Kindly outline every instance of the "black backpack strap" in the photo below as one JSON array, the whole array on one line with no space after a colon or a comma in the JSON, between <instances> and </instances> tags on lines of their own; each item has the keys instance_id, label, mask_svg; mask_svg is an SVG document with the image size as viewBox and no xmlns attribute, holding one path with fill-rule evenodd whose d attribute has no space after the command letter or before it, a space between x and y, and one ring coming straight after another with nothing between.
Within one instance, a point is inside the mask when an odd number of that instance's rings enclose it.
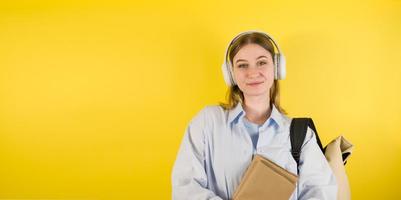
<instances>
[{"instance_id":1,"label":"black backpack strap","mask_svg":"<svg viewBox=\"0 0 401 200\"><path fill-rule=\"evenodd\" d=\"M308 125L315 133L318 145L324 153L323 148L319 137L312 119L310 118L293 118L290 127L290 129L291 151L292 155L297 163L297 166L299 166L299 162L301 151L302 146L306 136L307 129Z\"/></svg>"}]
</instances>

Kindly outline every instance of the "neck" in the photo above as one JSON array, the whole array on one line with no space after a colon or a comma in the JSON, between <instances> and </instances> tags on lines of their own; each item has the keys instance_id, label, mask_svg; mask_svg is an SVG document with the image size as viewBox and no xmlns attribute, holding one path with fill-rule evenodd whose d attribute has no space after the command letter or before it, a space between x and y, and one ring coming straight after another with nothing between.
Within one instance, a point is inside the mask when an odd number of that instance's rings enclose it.
<instances>
[{"instance_id":1,"label":"neck","mask_svg":"<svg viewBox=\"0 0 401 200\"><path fill-rule=\"evenodd\" d=\"M244 104L244 109L246 113L245 117L250 121L252 122L260 125L264 123L270 116L272 109L270 105L270 98L268 97L253 96L249 97L250 96L246 97L245 98Z\"/></svg>"}]
</instances>

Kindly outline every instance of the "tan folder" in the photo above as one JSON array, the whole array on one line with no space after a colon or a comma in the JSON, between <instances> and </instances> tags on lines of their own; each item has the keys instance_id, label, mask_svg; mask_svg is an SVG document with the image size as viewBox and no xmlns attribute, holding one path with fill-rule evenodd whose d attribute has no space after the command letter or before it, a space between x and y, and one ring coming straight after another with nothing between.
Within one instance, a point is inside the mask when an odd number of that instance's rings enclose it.
<instances>
[{"instance_id":1,"label":"tan folder","mask_svg":"<svg viewBox=\"0 0 401 200\"><path fill-rule=\"evenodd\" d=\"M288 200L291 196L295 189L296 184L298 177L294 174L290 172L269 160L259 155L255 155L250 165L244 175L242 179L240 184L236 190L234 194L233 200L270 200L268 199L277 200Z\"/></svg>"}]
</instances>

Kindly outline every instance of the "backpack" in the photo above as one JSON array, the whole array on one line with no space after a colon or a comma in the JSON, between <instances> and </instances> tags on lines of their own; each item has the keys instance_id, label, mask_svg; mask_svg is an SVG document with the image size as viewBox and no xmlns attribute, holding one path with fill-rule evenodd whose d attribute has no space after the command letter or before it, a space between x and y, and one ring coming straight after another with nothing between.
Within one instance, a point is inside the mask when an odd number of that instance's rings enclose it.
<instances>
[{"instance_id":1,"label":"backpack","mask_svg":"<svg viewBox=\"0 0 401 200\"><path fill-rule=\"evenodd\" d=\"M348 158L352 152L353 145L346 140L342 135L333 140L327 145L323 148L321 141L312 119L310 118L293 118L290 126L290 130L291 152L293 157L297 164L297 170L298 170L301 151L302 146L307 132L307 128L310 127L314 131L318 145L322 152L325 156L329 164L332 169L337 181L338 187L338 200L347 200L351 199L349 182L346 174L344 165L346 164Z\"/></svg>"}]
</instances>

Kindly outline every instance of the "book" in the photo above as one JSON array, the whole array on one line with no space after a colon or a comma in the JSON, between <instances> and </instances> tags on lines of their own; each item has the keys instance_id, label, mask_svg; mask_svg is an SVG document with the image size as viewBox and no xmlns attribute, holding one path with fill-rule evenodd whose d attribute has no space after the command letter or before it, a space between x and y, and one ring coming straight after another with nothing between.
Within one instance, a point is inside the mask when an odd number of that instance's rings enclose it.
<instances>
[{"instance_id":1,"label":"book","mask_svg":"<svg viewBox=\"0 0 401 200\"><path fill-rule=\"evenodd\" d=\"M234 193L233 200L266 200L270 199L279 200L288 200L291 196L295 189L298 176L290 172L266 158L260 155L256 154L253 159L251 163L247 169L239 185Z\"/></svg>"}]
</instances>

